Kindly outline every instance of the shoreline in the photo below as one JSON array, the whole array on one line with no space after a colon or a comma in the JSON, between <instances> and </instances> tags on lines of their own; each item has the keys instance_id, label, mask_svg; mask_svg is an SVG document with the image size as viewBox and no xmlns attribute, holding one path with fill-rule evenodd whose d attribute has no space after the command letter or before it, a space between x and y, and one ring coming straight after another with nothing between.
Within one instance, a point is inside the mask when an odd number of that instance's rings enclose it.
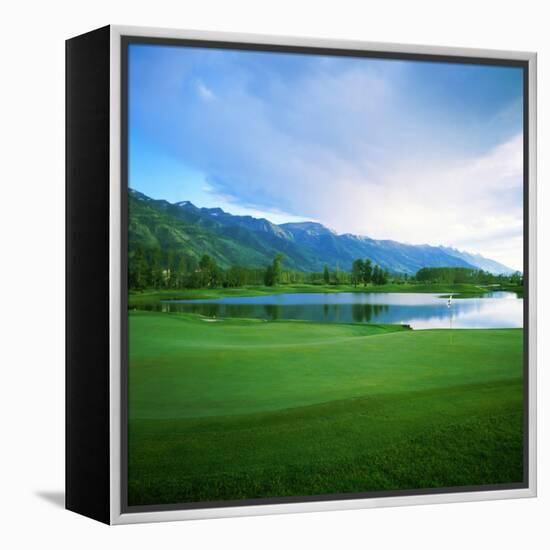
<instances>
[{"instance_id":1,"label":"shoreline","mask_svg":"<svg viewBox=\"0 0 550 550\"><path fill-rule=\"evenodd\" d=\"M445 297L451 294L457 299L481 296L489 292L498 291L516 292L519 296L523 297L523 287L502 286L490 287L485 287L469 284L414 284L406 283L364 287L349 285L328 285L294 284L273 286L248 286L236 288L169 289L132 291L128 294L128 307L159 303L163 301L205 299L214 299L230 297L243 297L266 296L278 294L317 293L341 293L345 292L368 293L433 293L440 294Z\"/></svg>"}]
</instances>

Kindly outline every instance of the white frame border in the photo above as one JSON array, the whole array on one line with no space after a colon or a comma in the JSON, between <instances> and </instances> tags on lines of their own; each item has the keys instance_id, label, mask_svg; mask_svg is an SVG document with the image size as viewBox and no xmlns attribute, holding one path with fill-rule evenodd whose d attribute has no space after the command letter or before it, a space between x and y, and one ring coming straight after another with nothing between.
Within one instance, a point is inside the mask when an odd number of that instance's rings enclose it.
<instances>
[{"instance_id":1,"label":"white frame border","mask_svg":"<svg viewBox=\"0 0 550 550\"><path fill-rule=\"evenodd\" d=\"M428 504L536 497L537 490L536 355L537 316L536 305L537 248L536 229L537 204L536 199L536 89L537 53L529 52L462 48L295 37L125 26L110 26L110 73L110 312L110 512L111 524L122 524L292 513ZM121 199L120 162L121 148L120 131L121 97L120 64L121 58L120 39L124 35L176 39L205 40L276 45L314 47L403 53L502 59L527 61L529 69L529 255L529 340L528 344L529 362L528 369L529 391L529 484L528 488L403 496L395 496L295 503L252 505L197 509L121 513L121 474L120 470L121 452L121 367L120 363L121 311L120 285L121 281Z\"/></svg>"}]
</instances>

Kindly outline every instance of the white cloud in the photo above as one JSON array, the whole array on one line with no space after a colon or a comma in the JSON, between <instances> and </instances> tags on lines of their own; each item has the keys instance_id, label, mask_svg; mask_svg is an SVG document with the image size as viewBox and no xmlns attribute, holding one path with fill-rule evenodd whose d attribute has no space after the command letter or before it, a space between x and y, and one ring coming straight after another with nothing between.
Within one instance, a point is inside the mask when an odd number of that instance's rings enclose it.
<instances>
[{"instance_id":1,"label":"white cloud","mask_svg":"<svg viewBox=\"0 0 550 550\"><path fill-rule=\"evenodd\" d=\"M522 136L518 135L481 156L436 162L432 159L424 162L418 157L413 161L405 161L380 169L375 180L330 175L338 192L322 197L317 196L315 203L315 214L338 230L364 234L377 238L388 238L404 242L449 245L484 254L518 269L522 268L522 211L523 151Z\"/></svg>"},{"instance_id":2,"label":"white cloud","mask_svg":"<svg viewBox=\"0 0 550 550\"><path fill-rule=\"evenodd\" d=\"M197 92L200 98L205 101L210 101L214 99L215 95L213 91L207 86L202 81L198 80L196 86Z\"/></svg>"},{"instance_id":3,"label":"white cloud","mask_svg":"<svg viewBox=\"0 0 550 550\"><path fill-rule=\"evenodd\" d=\"M199 198L200 203L199 206L208 207L218 207L234 215L247 216L251 216L257 218L265 218L273 223L278 224L293 222L314 221L314 219L291 215L276 208L266 208L247 205L239 201L235 201L233 197L224 195L219 193L206 182L202 187L203 195Z\"/></svg>"}]
</instances>

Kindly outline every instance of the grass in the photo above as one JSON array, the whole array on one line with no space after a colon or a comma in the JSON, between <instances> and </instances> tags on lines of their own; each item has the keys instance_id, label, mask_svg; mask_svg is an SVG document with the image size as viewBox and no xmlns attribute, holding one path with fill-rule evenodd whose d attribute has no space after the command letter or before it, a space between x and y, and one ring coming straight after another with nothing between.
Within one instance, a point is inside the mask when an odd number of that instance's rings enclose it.
<instances>
[{"instance_id":1,"label":"grass","mask_svg":"<svg viewBox=\"0 0 550 550\"><path fill-rule=\"evenodd\" d=\"M367 292L371 293L390 292L407 292L440 293L444 295L453 293L457 297L471 297L480 296L490 290L500 290L502 288L480 286L471 284L435 284L406 283L402 284L389 284L377 286L371 285L367 287L362 286L344 285L285 284L271 287L265 286L250 286L239 288L174 289L158 290L151 289L142 291L131 291L129 295L129 303L130 307L157 303L163 300L211 299L234 296L258 296L288 293L326 293L349 292ZM521 287L507 287L502 289L517 292Z\"/></svg>"},{"instance_id":2,"label":"grass","mask_svg":"<svg viewBox=\"0 0 550 550\"><path fill-rule=\"evenodd\" d=\"M518 329L412 331L393 325L320 324L294 321L223 320L211 323L195 315L130 312L129 430L129 505L136 505L212 501L522 482L522 331Z\"/></svg>"}]
</instances>

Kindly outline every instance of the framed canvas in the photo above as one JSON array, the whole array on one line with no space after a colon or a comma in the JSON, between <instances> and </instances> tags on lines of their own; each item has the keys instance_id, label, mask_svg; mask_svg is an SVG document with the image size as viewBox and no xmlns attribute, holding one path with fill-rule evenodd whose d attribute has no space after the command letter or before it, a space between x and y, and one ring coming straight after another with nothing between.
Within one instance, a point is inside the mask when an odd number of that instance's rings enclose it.
<instances>
[{"instance_id":1,"label":"framed canvas","mask_svg":"<svg viewBox=\"0 0 550 550\"><path fill-rule=\"evenodd\" d=\"M66 508L110 524L527 497L536 496L536 55L531 53L110 26L67 40L67 231Z\"/></svg>"}]
</instances>

